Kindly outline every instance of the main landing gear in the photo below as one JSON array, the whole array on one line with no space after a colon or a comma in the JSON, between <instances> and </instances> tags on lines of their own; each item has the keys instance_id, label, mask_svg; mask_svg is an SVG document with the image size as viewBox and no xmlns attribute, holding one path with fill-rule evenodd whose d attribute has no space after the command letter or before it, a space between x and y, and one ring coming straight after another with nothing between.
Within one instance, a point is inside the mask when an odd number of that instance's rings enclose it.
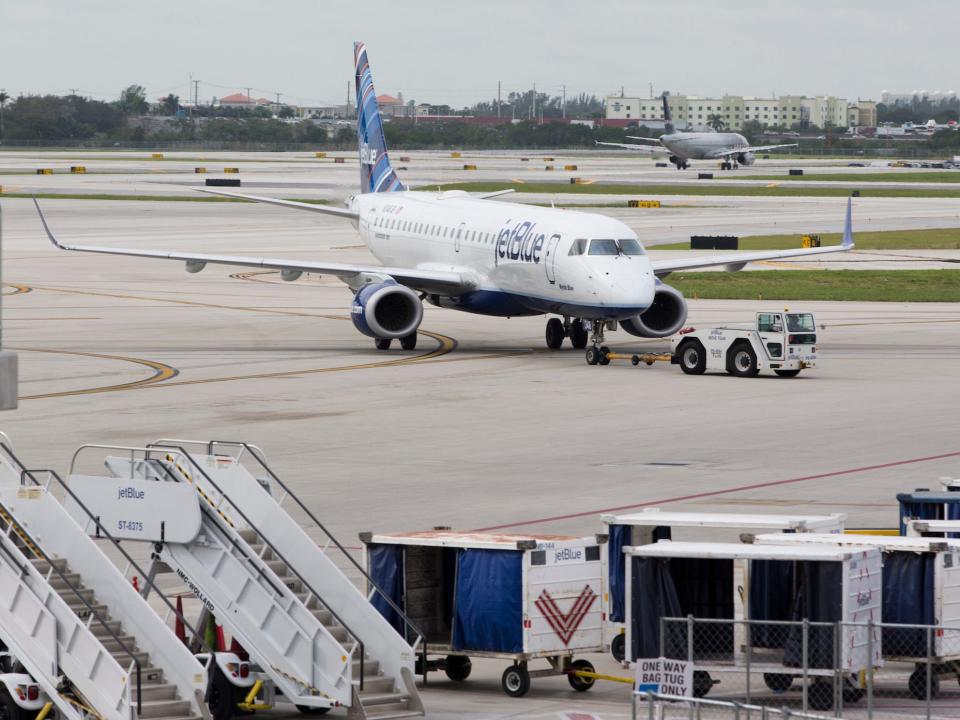
<instances>
[{"instance_id":1,"label":"main landing gear","mask_svg":"<svg viewBox=\"0 0 960 720\"><path fill-rule=\"evenodd\" d=\"M686 160L675 156L671 158L671 162L675 165L678 170L688 169L689 165Z\"/></svg>"},{"instance_id":2,"label":"main landing gear","mask_svg":"<svg viewBox=\"0 0 960 720\"><path fill-rule=\"evenodd\" d=\"M739 168L738 162L732 160L730 161L721 161L721 170L735 170Z\"/></svg>"},{"instance_id":3,"label":"main landing gear","mask_svg":"<svg viewBox=\"0 0 960 720\"><path fill-rule=\"evenodd\" d=\"M415 350L417 343L417 332L415 331L408 335L400 338L401 349L406 350ZM388 338L375 338L375 345L376 349L383 351L389 350L393 341Z\"/></svg>"},{"instance_id":4,"label":"main landing gear","mask_svg":"<svg viewBox=\"0 0 960 720\"><path fill-rule=\"evenodd\" d=\"M545 336L547 347L554 350L562 348L564 338L569 338L574 349L582 349L586 347L588 340L588 332L584 326L584 322L578 318L571 319L565 316L562 321L558 318L550 318L547 322Z\"/></svg>"},{"instance_id":5,"label":"main landing gear","mask_svg":"<svg viewBox=\"0 0 960 720\"><path fill-rule=\"evenodd\" d=\"M604 320L591 320L591 344L586 351L586 360L589 365L608 365L610 361L609 355L610 351L608 347L604 346L604 330L606 324Z\"/></svg>"}]
</instances>

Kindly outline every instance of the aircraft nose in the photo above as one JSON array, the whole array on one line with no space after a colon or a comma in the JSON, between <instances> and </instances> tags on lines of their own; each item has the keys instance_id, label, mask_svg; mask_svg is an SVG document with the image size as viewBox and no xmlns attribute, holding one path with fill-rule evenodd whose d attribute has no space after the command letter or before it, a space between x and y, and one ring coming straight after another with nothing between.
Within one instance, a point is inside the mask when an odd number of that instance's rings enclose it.
<instances>
[{"instance_id":1,"label":"aircraft nose","mask_svg":"<svg viewBox=\"0 0 960 720\"><path fill-rule=\"evenodd\" d=\"M649 263L646 259L631 258L630 262L621 268L611 277L613 288L620 299L621 304L626 307L648 307L652 302L654 296L655 278Z\"/></svg>"}]
</instances>

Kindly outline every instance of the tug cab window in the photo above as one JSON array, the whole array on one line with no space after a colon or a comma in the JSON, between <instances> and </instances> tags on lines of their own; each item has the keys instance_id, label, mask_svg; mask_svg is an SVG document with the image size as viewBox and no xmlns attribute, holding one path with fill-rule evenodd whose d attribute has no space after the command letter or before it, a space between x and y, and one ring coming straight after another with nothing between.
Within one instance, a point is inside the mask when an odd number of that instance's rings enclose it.
<instances>
[{"instance_id":1,"label":"tug cab window","mask_svg":"<svg viewBox=\"0 0 960 720\"><path fill-rule=\"evenodd\" d=\"M570 249L568 255L573 256L582 255L585 253L587 245L587 239L576 239L572 244Z\"/></svg>"},{"instance_id":2,"label":"tug cab window","mask_svg":"<svg viewBox=\"0 0 960 720\"><path fill-rule=\"evenodd\" d=\"M783 328L782 319L780 313L758 313L757 328L759 332L783 333Z\"/></svg>"},{"instance_id":3,"label":"tug cab window","mask_svg":"<svg viewBox=\"0 0 960 720\"><path fill-rule=\"evenodd\" d=\"M808 313L790 313L786 315L787 328L788 332L796 333L797 332L815 332L816 328L813 315Z\"/></svg>"}]
</instances>

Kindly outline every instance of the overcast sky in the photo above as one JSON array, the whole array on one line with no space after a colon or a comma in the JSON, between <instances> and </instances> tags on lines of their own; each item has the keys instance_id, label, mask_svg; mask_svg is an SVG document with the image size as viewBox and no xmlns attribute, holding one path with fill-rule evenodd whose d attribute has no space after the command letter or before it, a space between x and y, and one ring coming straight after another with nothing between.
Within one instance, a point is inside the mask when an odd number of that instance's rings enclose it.
<instances>
[{"instance_id":1,"label":"overcast sky","mask_svg":"<svg viewBox=\"0 0 960 720\"><path fill-rule=\"evenodd\" d=\"M186 100L191 72L199 82L201 103L251 86L256 96L281 92L287 101L299 104L343 103L352 73L352 43L356 38L367 43L377 91L428 102L448 102L456 107L495 97L498 79L506 92L532 87L553 94L577 92L647 94L649 88L689 94L823 94L878 99L882 89L905 93L915 89L960 91L953 48L960 19L960 3L955 0L695 0L625 1L511 0L355 2L305 0L0 0L0 87L12 93L77 91L97 98L114 99L125 85L144 84L151 99L173 92Z\"/></svg>"}]
</instances>

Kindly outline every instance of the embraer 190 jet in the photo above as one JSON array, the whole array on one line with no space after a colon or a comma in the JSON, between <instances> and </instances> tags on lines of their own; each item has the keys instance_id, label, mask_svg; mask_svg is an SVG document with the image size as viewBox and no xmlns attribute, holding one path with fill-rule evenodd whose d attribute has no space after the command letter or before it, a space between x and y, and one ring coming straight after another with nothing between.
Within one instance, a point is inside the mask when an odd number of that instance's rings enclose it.
<instances>
[{"instance_id":1,"label":"embraer 190 jet","mask_svg":"<svg viewBox=\"0 0 960 720\"><path fill-rule=\"evenodd\" d=\"M742 134L727 132L679 132L675 129L668 103L668 94L662 95L665 133L657 138L648 138L633 136L626 137L644 144L632 143L596 142L600 145L630 149L654 155L669 155L669 161L679 169L687 169L690 159L703 160L720 160L722 170L734 169L739 165L753 165L757 153L785 147L795 147L797 143L759 146L751 146Z\"/></svg>"},{"instance_id":2,"label":"embraer 190 jet","mask_svg":"<svg viewBox=\"0 0 960 720\"><path fill-rule=\"evenodd\" d=\"M679 331L687 318L687 305L681 293L660 280L675 271L714 265L737 271L750 261L831 253L852 248L849 205L843 245L821 248L724 254L686 259L650 260L634 232L621 221L602 215L498 201L491 199L508 191L474 195L461 191L422 192L409 190L395 173L388 156L365 45L354 44L361 188L342 208L219 191L208 192L334 216L352 223L374 257L383 265L343 263L66 244L57 240L40 212L41 221L49 238L59 249L182 261L193 274L209 264L273 269L292 282L305 273L336 276L354 293L350 316L357 330L374 340L378 349L385 350L397 339L403 349L414 350L425 301L440 307L496 317L555 315L546 322L546 344L554 350L568 337L575 348L586 349L589 364L608 363L603 331L619 326L632 335L647 338L664 338Z\"/></svg>"}]
</instances>

